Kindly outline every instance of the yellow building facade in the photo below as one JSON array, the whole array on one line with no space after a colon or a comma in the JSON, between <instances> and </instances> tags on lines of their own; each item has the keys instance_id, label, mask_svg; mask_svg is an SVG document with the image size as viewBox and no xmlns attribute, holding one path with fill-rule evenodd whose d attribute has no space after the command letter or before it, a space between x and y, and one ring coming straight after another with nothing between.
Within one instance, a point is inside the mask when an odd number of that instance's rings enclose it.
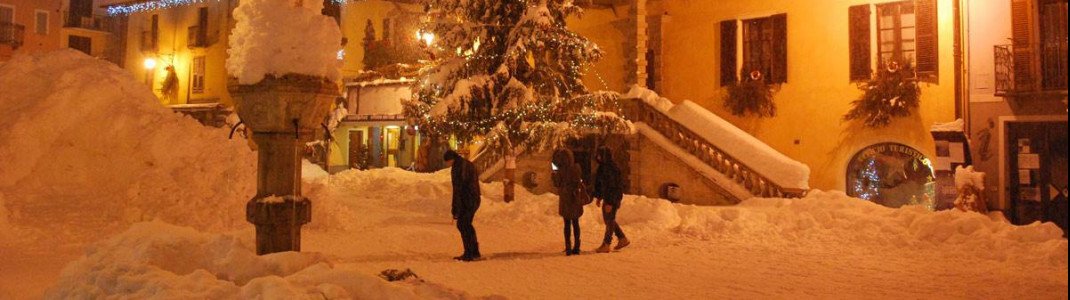
<instances>
[{"instance_id":1,"label":"yellow building facade","mask_svg":"<svg viewBox=\"0 0 1070 300\"><path fill-rule=\"evenodd\" d=\"M233 0L220 1L210 1L197 5L182 6L166 9L133 13L125 16L127 26L126 35L125 68L152 88L164 105L177 105L218 103L229 105L234 102L227 91L227 74L225 67L228 46L227 39L233 24L231 12L238 2Z\"/></svg>"},{"instance_id":2,"label":"yellow building facade","mask_svg":"<svg viewBox=\"0 0 1070 300\"><path fill-rule=\"evenodd\" d=\"M956 120L956 67L954 62L955 26L952 0L937 0L938 74L935 79L921 82L921 105L910 117L897 119L885 128L868 128L854 122L844 122L843 117L851 108L851 103L861 95L857 82L851 80L849 18L849 11L852 6L869 6L871 24L878 24L876 7L897 1L831 0L827 1L650 1L647 8L649 15L657 18L650 28L660 28L649 44L660 50L656 71L659 75L659 84L652 87L663 96L675 101L691 100L717 114L781 152L812 167L810 187L825 190L845 190L848 161L867 146L883 143L898 143L918 150L930 158L936 156L930 125ZM786 14L786 83L780 84L774 98L777 108L777 115L771 118L735 117L723 106L726 90L721 85L721 37L720 22L731 20L742 21ZM870 28L872 38L871 69L878 68L878 30L875 25ZM744 61L740 50L736 52L738 62Z\"/></svg>"}]
</instances>

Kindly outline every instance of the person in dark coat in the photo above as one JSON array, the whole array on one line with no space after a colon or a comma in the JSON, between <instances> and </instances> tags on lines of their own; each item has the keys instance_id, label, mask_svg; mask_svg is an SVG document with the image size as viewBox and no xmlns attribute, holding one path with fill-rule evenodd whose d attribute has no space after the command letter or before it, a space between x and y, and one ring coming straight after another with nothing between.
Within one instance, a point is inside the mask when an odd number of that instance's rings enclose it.
<instances>
[{"instance_id":1,"label":"person in dark coat","mask_svg":"<svg viewBox=\"0 0 1070 300\"><path fill-rule=\"evenodd\" d=\"M618 238L618 244L613 250L619 250L629 245L630 241L626 237L616 220L617 213L621 206L624 190L624 179L619 168L613 159L611 151L607 148L600 148L596 158L599 164L594 183L594 196L597 200L597 205L602 207L602 214L606 227L603 244L595 251L599 253L607 253L611 251L611 245L614 235Z\"/></svg>"},{"instance_id":2,"label":"person in dark coat","mask_svg":"<svg viewBox=\"0 0 1070 300\"><path fill-rule=\"evenodd\" d=\"M581 234L579 222L579 218L582 216L584 203L576 195L581 183L581 171L580 166L576 164L572 152L568 150L559 150L554 153L552 162L557 169L554 181L559 197L559 214L564 220L565 255L573 255L580 254L580 238Z\"/></svg>"},{"instance_id":3,"label":"person in dark coat","mask_svg":"<svg viewBox=\"0 0 1070 300\"><path fill-rule=\"evenodd\" d=\"M451 175L453 191L452 198L452 214L462 238L465 253L453 259L464 261L473 261L481 258L476 232L472 224L475 215L481 203L481 195L478 172L473 164L454 151L449 150L444 153L443 158L446 164L451 166Z\"/></svg>"}]
</instances>

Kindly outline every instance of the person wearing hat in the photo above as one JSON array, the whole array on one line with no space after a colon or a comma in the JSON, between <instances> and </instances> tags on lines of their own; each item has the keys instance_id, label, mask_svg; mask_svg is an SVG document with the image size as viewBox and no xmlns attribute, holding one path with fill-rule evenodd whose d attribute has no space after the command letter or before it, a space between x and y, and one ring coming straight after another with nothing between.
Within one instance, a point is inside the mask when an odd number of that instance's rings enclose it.
<instances>
[{"instance_id":1,"label":"person wearing hat","mask_svg":"<svg viewBox=\"0 0 1070 300\"><path fill-rule=\"evenodd\" d=\"M475 214L481 204L481 193L478 173L473 163L462 157L456 151L448 150L443 154L443 159L447 165L451 167L452 190L452 214L462 238L465 253L453 259L464 261L473 261L481 259L481 255L475 229L472 224Z\"/></svg>"}]
</instances>

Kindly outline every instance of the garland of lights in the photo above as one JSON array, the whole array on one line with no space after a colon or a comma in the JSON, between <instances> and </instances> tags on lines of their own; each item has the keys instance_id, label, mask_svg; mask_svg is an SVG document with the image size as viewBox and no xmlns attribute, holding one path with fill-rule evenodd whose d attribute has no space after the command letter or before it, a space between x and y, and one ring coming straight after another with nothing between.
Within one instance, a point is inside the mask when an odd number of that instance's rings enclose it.
<instances>
[{"instance_id":1,"label":"garland of lights","mask_svg":"<svg viewBox=\"0 0 1070 300\"><path fill-rule=\"evenodd\" d=\"M218 2L221 0L154 0L142 2L110 6L107 9L107 13L112 16L121 15L126 15L150 11L161 10L184 6L204 3L209 2ZM331 0L340 5L345 5L347 1L345 0Z\"/></svg>"}]
</instances>

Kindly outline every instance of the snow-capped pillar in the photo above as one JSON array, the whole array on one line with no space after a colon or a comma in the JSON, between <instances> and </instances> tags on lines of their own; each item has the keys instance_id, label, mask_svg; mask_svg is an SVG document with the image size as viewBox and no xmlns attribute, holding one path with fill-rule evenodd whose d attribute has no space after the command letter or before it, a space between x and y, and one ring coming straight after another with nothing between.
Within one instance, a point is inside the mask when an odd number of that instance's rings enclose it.
<instances>
[{"instance_id":1,"label":"snow-capped pillar","mask_svg":"<svg viewBox=\"0 0 1070 300\"><path fill-rule=\"evenodd\" d=\"M257 195L247 203L246 220L256 225L257 253L261 255L289 251L300 251L300 228L311 221L311 201L301 195L301 161L305 144L315 138L315 134L328 114L330 105L338 95L338 87L334 82L321 78L306 76L291 75L280 78L269 77L254 85L231 85L230 90L235 99L237 113L243 121L253 132L253 139L258 148Z\"/></svg>"}]
</instances>

